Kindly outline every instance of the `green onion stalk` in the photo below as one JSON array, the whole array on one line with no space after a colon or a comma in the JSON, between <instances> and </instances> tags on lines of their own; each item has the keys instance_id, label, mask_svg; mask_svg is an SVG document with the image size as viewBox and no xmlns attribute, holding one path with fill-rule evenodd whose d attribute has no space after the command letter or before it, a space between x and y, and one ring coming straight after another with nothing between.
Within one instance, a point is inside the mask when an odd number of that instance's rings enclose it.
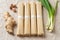
<instances>
[{"instance_id":1,"label":"green onion stalk","mask_svg":"<svg viewBox=\"0 0 60 40\"><path fill-rule=\"evenodd\" d=\"M46 28L47 28L49 32L52 32L54 28L55 19L55 15L57 8L58 4L58 0L56 3L56 7L54 8L50 3L48 0L37 0L40 1L42 3L43 7L45 7L47 9L48 13L48 20Z\"/></svg>"}]
</instances>

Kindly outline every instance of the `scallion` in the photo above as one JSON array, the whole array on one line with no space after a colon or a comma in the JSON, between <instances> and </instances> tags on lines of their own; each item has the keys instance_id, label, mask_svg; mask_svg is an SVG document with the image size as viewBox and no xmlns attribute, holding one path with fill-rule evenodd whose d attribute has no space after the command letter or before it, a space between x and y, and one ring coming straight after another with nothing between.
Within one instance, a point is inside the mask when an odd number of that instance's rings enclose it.
<instances>
[{"instance_id":1,"label":"scallion","mask_svg":"<svg viewBox=\"0 0 60 40\"><path fill-rule=\"evenodd\" d=\"M48 17L47 28L49 32L52 32L54 28L55 19L55 15L58 4L58 1L57 1L55 9L50 3L49 0L37 0L40 1L42 3L43 7L45 7L47 9L48 13Z\"/></svg>"}]
</instances>

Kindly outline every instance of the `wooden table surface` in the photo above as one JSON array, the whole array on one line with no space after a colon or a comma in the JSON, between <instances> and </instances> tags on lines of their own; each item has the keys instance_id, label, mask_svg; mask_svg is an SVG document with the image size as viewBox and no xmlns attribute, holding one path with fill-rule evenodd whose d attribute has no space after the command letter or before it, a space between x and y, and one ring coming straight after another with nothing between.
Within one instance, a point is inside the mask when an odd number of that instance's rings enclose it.
<instances>
[{"instance_id":1,"label":"wooden table surface","mask_svg":"<svg viewBox=\"0 0 60 40\"><path fill-rule=\"evenodd\" d=\"M45 33L45 37L17 37L16 35L14 36L11 35L6 32L5 26L5 22L3 16L5 15L3 13L7 11L16 19L17 22L17 13L12 12L9 8L10 4L13 4L11 3L16 4L18 2L16 1L21 1L23 0L0 0L0 40L60 40L60 2L58 5L58 10L56 16L55 29L53 33L49 33L45 28L45 26L47 22L47 12L45 8L43 8L43 12L44 24ZM50 0L51 3L54 7L55 5L55 4L54 0ZM16 33L16 27L15 29L15 35ZM25 1L26 1L27 0L25 0Z\"/></svg>"}]
</instances>

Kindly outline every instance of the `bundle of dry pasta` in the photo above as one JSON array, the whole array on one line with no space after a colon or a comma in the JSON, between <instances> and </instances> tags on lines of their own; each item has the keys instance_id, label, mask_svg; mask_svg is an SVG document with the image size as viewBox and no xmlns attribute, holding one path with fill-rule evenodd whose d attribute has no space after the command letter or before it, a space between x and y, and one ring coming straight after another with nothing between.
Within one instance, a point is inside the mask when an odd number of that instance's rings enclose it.
<instances>
[{"instance_id":1,"label":"bundle of dry pasta","mask_svg":"<svg viewBox=\"0 0 60 40\"><path fill-rule=\"evenodd\" d=\"M17 27L18 25L17 30L17 35L28 36L33 35L31 36L39 35L37 36L44 35L43 25L42 14L42 7L41 3L37 2L38 3L34 2L30 2L32 3L26 2L28 3L19 3L18 6L18 22ZM23 20L23 18L24 18L24 19Z\"/></svg>"},{"instance_id":2,"label":"bundle of dry pasta","mask_svg":"<svg viewBox=\"0 0 60 40\"><path fill-rule=\"evenodd\" d=\"M38 2L36 3L37 13L37 34L38 36L43 35L44 35L43 25L42 14L42 6L40 2Z\"/></svg>"},{"instance_id":3,"label":"bundle of dry pasta","mask_svg":"<svg viewBox=\"0 0 60 40\"><path fill-rule=\"evenodd\" d=\"M17 35L19 36L23 36L24 34L23 35L24 26L23 28L24 24L23 26L23 20L24 8L24 4L22 3L18 3L18 19L17 30Z\"/></svg>"},{"instance_id":4,"label":"bundle of dry pasta","mask_svg":"<svg viewBox=\"0 0 60 40\"><path fill-rule=\"evenodd\" d=\"M25 3L25 16L24 27L24 35L29 36L30 36L30 5L27 1L27 3Z\"/></svg>"},{"instance_id":5,"label":"bundle of dry pasta","mask_svg":"<svg viewBox=\"0 0 60 40\"><path fill-rule=\"evenodd\" d=\"M37 34L37 30L36 19L36 6L35 2L31 2L30 6L31 4L31 35L33 35L33 36Z\"/></svg>"}]
</instances>

